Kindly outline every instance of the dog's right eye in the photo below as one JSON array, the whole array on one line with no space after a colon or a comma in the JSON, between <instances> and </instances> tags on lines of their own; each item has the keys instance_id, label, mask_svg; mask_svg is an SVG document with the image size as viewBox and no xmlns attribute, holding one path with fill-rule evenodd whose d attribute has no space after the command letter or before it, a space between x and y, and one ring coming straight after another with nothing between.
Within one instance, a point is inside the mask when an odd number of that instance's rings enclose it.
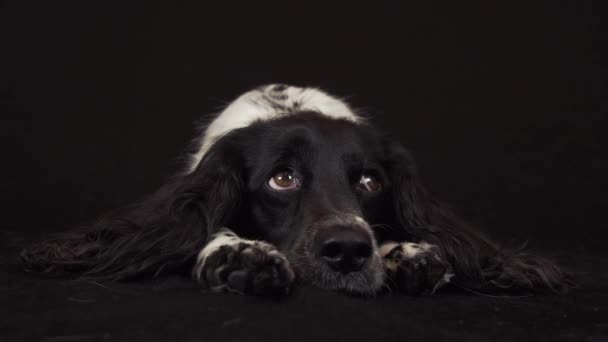
<instances>
[{"instance_id":1,"label":"dog's right eye","mask_svg":"<svg viewBox=\"0 0 608 342\"><path fill-rule=\"evenodd\" d=\"M298 179L295 174L292 170L284 170L279 172L278 172L269 179L268 184L272 189L282 191L286 190L290 190L299 188L300 184Z\"/></svg>"}]
</instances>

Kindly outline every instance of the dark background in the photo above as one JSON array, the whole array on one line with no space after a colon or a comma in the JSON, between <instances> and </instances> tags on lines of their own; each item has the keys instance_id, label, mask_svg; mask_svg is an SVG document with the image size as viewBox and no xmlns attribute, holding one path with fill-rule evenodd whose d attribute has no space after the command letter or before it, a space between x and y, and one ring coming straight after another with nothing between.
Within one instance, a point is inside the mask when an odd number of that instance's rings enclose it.
<instances>
[{"instance_id":1,"label":"dark background","mask_svg":"<svg viewBox=\"0 0 608 342\"><path fill-rule=\"evenodd\" d=\"M417 158L426 184L465 218L504 242L518 243L528 239L531 247L563 260L573 270L599 271L607 236L605 219L608 208L607 154L608 138L607 56L602 50L608 43L608 35L600 24L607 19L597 1L531 2L524 3L485 1L464 4L460 1L323 4L256 1L207 5L203 2L56 1L2 1L0 7L0 108L1 118L0 219L3 238L15 250L28 240L42 238L46 232L63 231L155 190L179 165L179 158L195 134L193 123L252 87L273 82L319 87L344 98L371 117L376 125L399 136ZM56 304L38 304L45 296L34 277L24 278L14 268L6 289L25 288L30 307L24 308L14 301L10 307L23 314L12 322L13 337L20 336L18 324L41 317L81 321L70 306L79 304L55 298ZM603 289L579 300L563 299L584 323L597 325L574 328L560 338L606 336L605 320L593 315L599 294L606 300L605 286L597 284L597 273L588 280ZM295 315L302 303L309 303L302 312L315 311L307 296L272 314L314 323L321 319ZM258 315L250 299L208 297L227 313L246 304ZM525 307L511 315L523 323L509 334L543 330L526 322L537 320ZM439 315L456 330L467 313L459 311L470 299L451 299L461 318L437 314L424 303L430 315ZM128 318L150 311L148 305L117 309L106 303L100 315L120 313ZM546 308L539 299L530 311L551 311L549 326L564 327L561 307ZM345 297L337 297L337 318L356 307ZM384 312L368 310L368 318L381 320L390 333L391 321L382 320ZM201 313L201 326L211 325L218 312ZM427 317L405 326L412 330L431 318ZM92 337L116 336L115 329ZM344 321L344 327L358 326L359 321ZM482 317L487 315L479 306L472 306ZM424 305L410 300L406 304L420 308ZM482 338L474 329L468 339ZM326 301L328 293L313 298ZM39 336L49 335L42 325ZM189 303L196 295L180 299ZM44 286L65 286L51 282Z\"/></svg>"},{"instance_id":2,"label":"dark background","mask_svg":"<svg viewBox=\"0 0 608 342\"><path fill-rule=\"evenodd\" d=\"M600 29L601 11L591 2L522 6L484 2L466 5L458 2L369 6L343 5L281 4L259 1L210 7L200 4L106 2L77 1L70 3L5 1L2 12L3 87L2 132L8 134L2 157L1 223L15 229L63 230L154 190L178 167L177 160L195 134L193 123L252 87L272 82L317 86L349 99L379 126L398 135L417 157L427 184L468 219L504 237L529 238L533 244L561 247L560 240L572 247L601 247L599 236L605 231L603 219L608 208L607 155L608 102L606 56L599 50L608 40Z\"/></svg>"}]
</instances>

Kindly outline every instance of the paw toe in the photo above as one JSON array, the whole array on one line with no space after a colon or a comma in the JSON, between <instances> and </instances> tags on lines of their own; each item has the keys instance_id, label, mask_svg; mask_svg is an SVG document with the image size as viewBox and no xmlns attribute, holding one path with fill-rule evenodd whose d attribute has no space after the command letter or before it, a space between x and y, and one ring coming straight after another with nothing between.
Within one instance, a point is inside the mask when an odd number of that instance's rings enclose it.
<instances>
[{"instance_id":1,"label":"paw toe","mask_svg":"<svg viewBox=\"0 0 608 342\"><path fill-rule=\"evenodd\" d=\"M243 294L274 296L287 294L294 279L294 274L286 258L273 247L265 243L256 243L250 244L241 243L241 244L218 249L217 253L211 254L203 267L204 282L212 291L225 291Z\"/></svg>"},{"instance_id":2,"label":"paw toe","mask_svg":"<svg viewBox=\"0 0 608 342\"><path fill-rule=\"evenodd\" d=\"M392 286L398 291L403 293L415 295L433 293L440 287L449 281L452 272L449 264L445 262L438 247L424 242L419 244L407 243L401 244L391 249L385 257L385 267Z\"/></svg>"},{"instance_id":3,"label":"paw toe","mask_svg":"<svg viewBox=\"0 0 608 342\"><path fill-rule=\"evenodd\" d=\"M239 293L244 294L248 292L248 286L250 275L246 270L238 270L230 273L226 279L226 283L229 290Z\"/></svg>"}]
</instances>

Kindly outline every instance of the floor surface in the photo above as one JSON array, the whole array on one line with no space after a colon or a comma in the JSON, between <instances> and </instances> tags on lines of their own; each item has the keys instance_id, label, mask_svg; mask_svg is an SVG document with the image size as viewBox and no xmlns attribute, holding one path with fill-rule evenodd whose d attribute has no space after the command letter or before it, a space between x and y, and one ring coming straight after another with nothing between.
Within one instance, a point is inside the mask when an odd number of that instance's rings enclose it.
<instances>
[{"instance_id":1,"label":"floor surface","mask_svg":"<svg viewBox=\"0 0 608 342\"><path fill-rule=\"evenodd\" d=\"M234 295L210 294L201 293L188 279L173 278L151 283L99 283L46 279L22 273L17 264L16 253L21 245L41 236L29 233L26 237L16 232L4 232L1 236L2 251L0 283L0 341L104 341L108 340L155 341L400 341L423 340L507 341L608 341L608 258L581 253L559 256L560 263L575 271L579 288L564 296L542 296L515 298L489 297L466 293L440 293L429 297L386 296L370 299L357 298L312 288L299 288L288 298L280 301Z\"/></svg>"}]
</instances>

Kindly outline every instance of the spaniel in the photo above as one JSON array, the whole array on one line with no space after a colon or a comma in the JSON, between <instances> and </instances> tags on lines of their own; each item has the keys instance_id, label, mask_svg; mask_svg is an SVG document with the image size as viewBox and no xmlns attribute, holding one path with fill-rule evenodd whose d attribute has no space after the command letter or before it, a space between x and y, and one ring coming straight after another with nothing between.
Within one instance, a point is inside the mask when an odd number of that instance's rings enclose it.
<instances>
[{"instance_id":1,"label":"spaniel","mask_svg":"<svg viewBox=\"0 0 608 342\"><path fill-rule=\"evenodd\" d=\"M187 271L208 291L283 297L299 282L327 289L368 296L384 293L430 294L447 284L485 293L512 291L538 292L543 291L565 292L569 286L568 277L550 261L520 249L503 249L461 221L430 195L421 182L411 155L397 140L377 130L344 102L318 89L274 84L257 88L241 95L205 126L187 166L153 194L139 202L111 212L86 228L59 235L25 249L21 254L26 270L42 273L92 279L121 280Z\"/></svg>"}]
</instances>

